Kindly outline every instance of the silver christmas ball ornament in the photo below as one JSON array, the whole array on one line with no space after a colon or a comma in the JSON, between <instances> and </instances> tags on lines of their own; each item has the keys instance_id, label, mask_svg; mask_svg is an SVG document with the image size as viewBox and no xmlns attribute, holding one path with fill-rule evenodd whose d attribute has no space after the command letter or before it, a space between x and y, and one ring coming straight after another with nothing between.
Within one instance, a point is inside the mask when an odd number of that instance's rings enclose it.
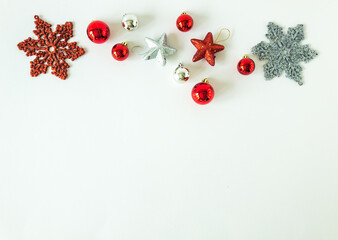
<instances>
[{"instance_id":1,"label":"silver christmas ball ornament","mask_svg":"<svg viewBox=\"0 0 338 240\"><path fill-rule=\"evenodd\" d=\"M137 28L138 26L138 21L137 17L133 14L124 14L122 18L122 25L126 30L131 31Z\"/></svg>"},{"instance_id":2,"label":"silver christmas ball ornament","mask_svg":"<svg viewBox=\"0 0 338 240\"><path fill-rule=\"evenodd\" d=\"M186 67L185 68L181 62L175 70L174 73L173 77L174 75L174 80L179 83L183 83L187 81L189 78L190 76L190 72L189 71Z\"/></svg>"}]
</instances>

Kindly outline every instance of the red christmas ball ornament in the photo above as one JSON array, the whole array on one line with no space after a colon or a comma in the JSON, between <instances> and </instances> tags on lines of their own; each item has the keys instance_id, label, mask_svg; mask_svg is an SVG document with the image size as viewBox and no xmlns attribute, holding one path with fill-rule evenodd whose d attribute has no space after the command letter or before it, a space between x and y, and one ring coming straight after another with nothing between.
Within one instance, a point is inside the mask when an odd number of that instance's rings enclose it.
<instances>
[{"instance_id":1,"label":"red christmas ball ornament","mask_svg":"<svg viewBox=\"0 0 338 240\"><path fill-rule=\"evenodd\" d=\"M110 30L107 24L101 21L95 20L97 21L93 21L88 25L87 30L87 34L89 39L93 42L99 44L103 43L109 38L110 34Z\"/></svg>"},{"instance_id":2,"label":"red christmas ball ornament","mask_svg":"<svg viewBox=\"0 0 338 240\"><path fill-rule=\"evenodd\" d=\"M214 96L214 91L213 87L209 84L208 79L204 79L202 82L195 85L192 90L192 97L195 102L202 105L209 104L207 103L211 102Z\"/></svg>"},{"instance_id":3,"label":"red christmas ball ornament","mask_svg":"<svg viewBox=\"0 0 338 240\"><path fill-rule=\"evenodd\" d=\"M244 75L248 75L252 73L253 72L255 68L255 64L253 60L251 59L246 55L238 62L237 68L238 72Z\"/></svg>"},{"instance_id":4,"label":"red christmas ball ornament","mask_svg":"<svg viewBox=\"0 0 338 240\"><path fill-rule=\"evenodd\" d=\"M185 32L189 31L193 26L193 21L192 17L184 12L177 18L176 25L177 27L180 31Z\"/></svg>"},{"instance_id":5,"label":"red christmas ball ornament","mask_svg":"<svg viewBox=\"0 0 338 240\"><path fill-rule=\"evenodd\" d=\"M112 55L116 60L121 61L125 60L129 55L129 50L127 46L127 42L121 42L123 43L119 43L113 46L112 51Z\"/></svg>"}]
</instances>

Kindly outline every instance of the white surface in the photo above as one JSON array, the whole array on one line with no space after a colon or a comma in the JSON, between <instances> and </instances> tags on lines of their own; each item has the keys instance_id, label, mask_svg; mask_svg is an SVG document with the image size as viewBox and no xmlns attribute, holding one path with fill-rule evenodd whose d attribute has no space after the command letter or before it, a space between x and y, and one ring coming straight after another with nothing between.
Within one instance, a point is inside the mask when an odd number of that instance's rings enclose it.
<instances>
[{"instance_id":1,"label":"white surface","mask_svg":"<svg viewBox=\"0 0 338 240\"><path fill-rule=\"evenodd\" d=\"M338 125L337 30L337 3L333 1L214 1L213 5L192 0L159 2L126 1L15 1L1 0L0 27L1 31L0 88L0 240L109 240L196 240L200 239L221 240L338 240L338 195L337 188L338 152L337 143ZM268 82L263 79L262 63L256 59L257 68L251 76L242 76L237 73L236 66L238 60L260 41L265 40L266 26L270 20L286 28L301 23L305 24L306 38L303 42L319 52L319 56L304 66L304 86L300 87L292 80L282 77ZM86 54L70 64L69 79L63 81L50 74L30 78L29 58L15 45L33 34L35 13L54 26L71 20L74 24L74 40L86 49ZM126 62L117 62L111 56L110 49L116 42L129 41L131 46L144 45L143 37L158 38L162 32L167 32L169 44L178 49L177 55L168 58L168 65L163 68L133 53ZM226 43L226 51L217 54L216 67L211 67L204 61L191 63L195 49L190 42L191 38L203 38L209 30L216 35L221 27L231 28L232 36ZM208 106L199 106L192 101L190 95L191 87L205 77L209 78L216 91L215 99ZM86 27L93 18L108 22L112 33L109 41L101 45L92 44L86 37ZM188 11L195 20L195 27L188 33L180 33L175 26L176 17L184 10ZM186 85L177 85L172 78L172 73L180 60L191 70L192 77ZM120 25L120 19L125 12L137 13L141 24L135 32L126 32Z\"/></svg>"}]
</instances>

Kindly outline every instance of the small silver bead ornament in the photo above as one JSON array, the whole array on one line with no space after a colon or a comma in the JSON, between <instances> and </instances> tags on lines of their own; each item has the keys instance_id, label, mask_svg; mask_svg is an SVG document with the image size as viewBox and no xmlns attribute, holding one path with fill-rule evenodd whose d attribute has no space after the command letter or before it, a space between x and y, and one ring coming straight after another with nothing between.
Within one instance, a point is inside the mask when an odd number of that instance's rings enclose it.
<instances>
[{"instance_id":1,"label":"small silver bead ornament","mask_svg":"<svg viewBox=\"0 0 338 240\"><path fill-rule=\"evenodd\" d=\"M175 70L173 76L174 76L174 80L179 83L183 83L187 81L189 79L190 75L190 74L189 70L185 67L184 66L181 62Z\"/></svg>"},{"instance_id":2,"label":"small silver bead ornament","mask_svg":"<svg viewBox=\"0 0 338 240\"><path fill-rule=\"evenodd\" d=\"M131 31L132 31L138 27L138 21L137 17L133 14L124 14L122 18L122 25L126 30Z\"/></svg>"}]
</instances>

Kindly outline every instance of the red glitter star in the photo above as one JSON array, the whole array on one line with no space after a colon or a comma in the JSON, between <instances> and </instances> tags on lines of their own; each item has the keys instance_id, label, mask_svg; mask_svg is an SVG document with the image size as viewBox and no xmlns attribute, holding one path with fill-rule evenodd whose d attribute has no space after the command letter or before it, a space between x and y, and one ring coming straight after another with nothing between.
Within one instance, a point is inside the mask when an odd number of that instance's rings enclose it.
<instances>
[{"instance_id":1,"label":"red glitter star","mask_svg":"<svg viewBox=\"0 0 338 240\"><path fill-rule=\"evenodd\" d=\"M38 15L34 16L36 28L33 32L38 38L37 40L29 37L29 38L18 44L18 48L26 53L27 56L37 56L34 60L30 62L31 66L31 76L35 77L42 73L46 73L49 66L52 68L52 74L64 80L67 78L67 69L71 66L64 60L69 59L73 61L85 53L83 48L78 47L76 42L67 43L68 41L73 35L73 26L71 22L67 22L63 25L57 25L55 32L52 31L50 24L40 19Z\"/></svg>"},{"instance_id":2,"label":"red glitter star","mask_svg":"<svg viewBox=\"0 0 338 240\"><path fill-rule=\"evenodd\" d=\"M215 64L215 58L214 54L223 50L224 50L224 46L223 45L215 44L213 41L213 36L211 32L208 32L204 40L192 39L191 40L192 44L197 48L197 51L194 56L192 60L194 62L201 60L203 58L205 58L208 63L212 66L216 65Z\"/></svg>"}]
</instances>

